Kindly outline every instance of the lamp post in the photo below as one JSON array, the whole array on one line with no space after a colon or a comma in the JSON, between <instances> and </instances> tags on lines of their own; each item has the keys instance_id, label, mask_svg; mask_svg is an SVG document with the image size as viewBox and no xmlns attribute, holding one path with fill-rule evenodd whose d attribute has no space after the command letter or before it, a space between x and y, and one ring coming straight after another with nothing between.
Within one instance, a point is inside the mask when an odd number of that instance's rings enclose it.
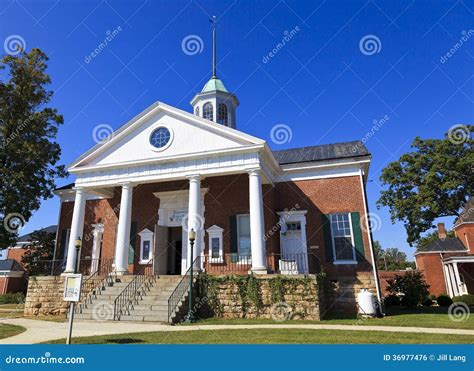
<instances>
[{"instance_id":1,"label":"lamp post","mask_svg":"<svg viewBox=\"0 0 474 371\"><path fill-rule=\"evenodd\" d=\"M188 232L188 237L190 245L190 275L189 296L189 303L187 320L186 322L190 323L194 322L193 309L193 267L194 263L193 250L194 244L196 237L196 233L193 228Z\"/></svg>"},{"instance_id":2,"label":"lamp post","mask_svg":"<svg viewBox=\"0 0 474 371\"><path fill-rule=\"evenodd\" d=\"M70 303L69 314L69 327L68 334L66 342L66 344L71 344L72 331L74 314L75 305L75 301L71 301ZM79 269L79 255L82 244L82 242L81 237L77 237L77 238L75 242L76 255L76 259L74 267L74 274L76 274Z\"/></svg>"}]
</instances>

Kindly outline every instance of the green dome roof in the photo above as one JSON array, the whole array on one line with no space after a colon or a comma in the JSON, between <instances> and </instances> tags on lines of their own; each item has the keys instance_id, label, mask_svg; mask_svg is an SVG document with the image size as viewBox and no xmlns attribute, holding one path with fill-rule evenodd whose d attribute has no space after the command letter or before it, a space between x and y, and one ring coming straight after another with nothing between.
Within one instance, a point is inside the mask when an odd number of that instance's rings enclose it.
<instances>
[{"instance_id":1,"label":"green dome roof","mask_svg":"<svg viewBox=\"0 0 474 371\"><path fill-rule=\"evenodd\" d=\"M222 91L228 93L228 92L224 85L222 81L216 77L212 77L205 85L202 90L201 93L203 93L215 91Z\"/></svg>"}]
</instances>

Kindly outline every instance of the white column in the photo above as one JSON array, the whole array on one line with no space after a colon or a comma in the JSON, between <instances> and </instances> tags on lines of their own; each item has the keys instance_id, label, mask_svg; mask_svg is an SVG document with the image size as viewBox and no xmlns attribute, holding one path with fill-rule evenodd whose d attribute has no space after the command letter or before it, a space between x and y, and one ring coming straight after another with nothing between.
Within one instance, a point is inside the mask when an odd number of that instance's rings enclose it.
<instances>
[{"instance_id":1,"label":"white column","mask_svg":"<svg viewBox=\"0 0 474 371\"><path fill-rule=\"evenodd\" d=\"M260 169L253 169L248 171L249 175L249 186L250 228L252 263L251 271L258 273L267 273L266 260L266 253L264 239L264 224L263 201L261 180Z\"/></svg>"},{"instance_id":2,"label":"white column","mask_svg":"<svg viewBox=\"0 0 474 371\"><path fill-rule=\"evenodd\" d=\"M122 187L120 210L116 239L115 254L115 270L117 274L128 274L128 252L130 240L131 215L132 209L132 197L133 187L131 183L124 183Z\"/></svg>"},{"instance_id":3,"label":"white column","mask_svg":"<svg viewBox=\"0 0 474 371\"><path fill-rule=\"evenodd\" d=\"M455 296L453 294L450 275L449 269L447 264L443 264L444 273L445 277L445 281L448 295L451 297Z\"/></svg>"},{"instance_id":4,"label":"white column","mask_svg":"<svg viewBox=\"0 0 474 371\"><path fill-rule=\"evenodd\" d=\"M458 284L456 281L456 279L453 266L454 265L450 264L448 266L449 272L450 270L451 283L453 291L453 296L458 296L459 294L459 289Z\"/></svg>"},{"instance_id":5,"label":"white column","mask_svg":"<svg viewBox=\"0 0 474 371\"><path fill-rule=\"evenodd\" d=\"M189 193L188 208L187 229L188 233L192 228L196 233L196 239L194 243L193 260L198 256L201 255L201 246L202 232L204 225L201 213L201 183L199 175L190 175L186 177L189 179ZM192 263L191 258L191 250L188 236L186 233L187 247L187 256L186 267L189 268ZM199 268L197 264L195 268Z\"/></svg>"},{"instance_id":6,"label":"white column","mask_svg":"<svg viewBox=\"0 0 474 371\"><path fill-rule=\"evenodd\" d=\"M82 238L84 222L85 206L85 193L83 188L76 188L75 190L76 192L71 226L70 237L68 247L67 259L66 266L64 273L73 273L77 264L76 259L76 253L75 242L78 237Z\"/></svg>"},{"instance_id":7,"label":"white column","mask_svg":"<svg viewBox=\"0 0 474 371\"><path fill-rule=\"evenodd\" d=\"M93 230L93 244L91 258L91 274L99 270L99 262L101 249L102 237L104 229L104 228L103 224L92 224Z\"/></svg>"},{"instance_id":8,"label":"white column","mask_svg":"<svg viewBox=\"0 0 474 371\"><path fill-rule=\"evenodd\" d=\"M453 263L453 269L454 273L457 283L457 287L458 295L462 295L465 294L464 290L464 286L462 282L460 277L458 263Z\"/></svg>"}]
</instances>

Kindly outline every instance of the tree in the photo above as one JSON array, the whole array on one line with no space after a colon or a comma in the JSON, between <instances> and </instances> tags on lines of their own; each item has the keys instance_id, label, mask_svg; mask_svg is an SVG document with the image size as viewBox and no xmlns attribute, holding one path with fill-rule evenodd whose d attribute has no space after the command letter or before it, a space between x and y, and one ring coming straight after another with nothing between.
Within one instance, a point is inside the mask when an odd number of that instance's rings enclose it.
<instances>
[{"instance_id":1,"label":"tree","mask_svg":"<svg viewBox=\"0 0 474 371\"><path fill-rule=\"evenodd\" d=\"M415 266L414 262L407 261L407 255L401 251L397 248L393 248L383 249L379 241L374 241L374 254L378 269L387 271L394 270L401 270L409 268L414 268Z\"/></svg>"},{"instance_id":2,"label":"tree","mask_svg":"<svg viewBox=\"0 0 474 371\"><path fill-rule=\"evenodd\" d=\"M419 239L416 243L416 250L419 251L425 251L427 246L432 242L439 240L439 236L438 231L432 231ZM450 238L454 237L455 235L453 231L448 231L447 233L447 237Z\"/></svg>"},{"instance_id":3,"label":"tree","mask_svg":"<svg viewBox=\"0 0 474 371\"><path fill-rule=\"evenodd\" d=\"M411 146L413 151L402 155L398 161L390 163L382 172L380 179L383 185L388 185L388 189L382 191L381 196L377 203L378 207L387 206L390 210L392 223L398 220L403 222L408 236L408 243L412 245L419 240L422 233L434 227L433 223L436 218L447 216L457 216L470 196L474 194L474 173L471 168L474 161L473 140L471 136L474 126L460 126L464 133L461 138L452 130L446 134L444 139L423 139L416 137Z\"/></svg>"},{"instance_id":4,"label":"tree","mask_svg":"<svg viewBox=\"0 0 474 371\"><path fill-rule=\"evenodd\" d=\"M0 61L0 177L0 246L7 246L16 240L18 230L40 206L41 200L50 198L55 187L55 178L67 176L64 167L56 165L62 152L55 140L58 128L63 122L63 118L56 110L47 106L53 93L45 89L50 82L50 78L46 72L48 57L40 49L33 49L29 52L21 51L15 55L6 55Z\"/></svg>"},{"instance_id":5,"label":"tree","mask_svg":"<svg viewBox=\"0 0 474 371\"><path fill-rule=\"evenodd\" d=\"M429 294L429 285L425 281L422 272L411 271L403 275L395 275L394 280L387 280L387 291L394 295L402 294L401 304L408 307L412 307L421 304Z\"/></svg>"},{"instance_id":6,"label":"tree","mask_svg":"<svg viewBox=\"0 0 474 371\"><path fill-rule=\"evenodd\" d=\"M32 234L31 243L22 248L27 250L22 257L22 264L29 276L44 275L50 275L55 267L52 266L52 260L54 255L55 239L55 233L48 233L43 231L39 231Z\"/></svg>"}]
</instances>

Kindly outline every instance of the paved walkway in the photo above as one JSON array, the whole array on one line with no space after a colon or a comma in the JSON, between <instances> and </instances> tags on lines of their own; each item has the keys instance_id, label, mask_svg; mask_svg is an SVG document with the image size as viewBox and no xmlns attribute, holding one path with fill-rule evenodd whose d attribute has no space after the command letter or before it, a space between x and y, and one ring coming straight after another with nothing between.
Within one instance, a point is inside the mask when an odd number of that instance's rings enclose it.
<instances>
[{"instance_id":1,"label":"paved walkway","mask_svg":"<svg viewBox=\"0 0 474 371\"><path fill-rule=\"evenodd\" d=\"M171 326L166 324L154 323L118 322L76 321L74 324L73 337L107 335L140 332L173 331L221 330L226 329L297 329L323 330L372 331L422 333L462 335L474 335L474 330L435 328L380 326L335 325L317 324L271 324L239 325L205 325L183 326ZM67 336L68 323L64 322L57 322L19 318L14 319L0 320L0 323L6 323L25 327L28 330L18 335L4 339L0 339L0 344L29 344L49 341L64 338Z\"/></svg>"}]
</instances>

